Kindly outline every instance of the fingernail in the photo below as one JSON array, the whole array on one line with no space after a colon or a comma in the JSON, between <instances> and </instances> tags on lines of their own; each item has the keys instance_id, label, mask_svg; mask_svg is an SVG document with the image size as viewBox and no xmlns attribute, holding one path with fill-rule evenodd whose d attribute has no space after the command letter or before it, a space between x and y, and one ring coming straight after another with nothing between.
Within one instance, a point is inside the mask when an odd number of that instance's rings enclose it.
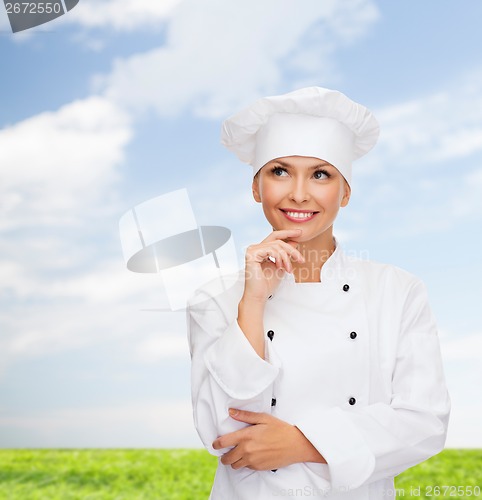
<instances>
[{"instance_id":1,"label":"fingernail","mask_svg":"<svg viewBox=\"0 0 482 500\"><path fill-rule=\"evenodd\" d=\"M229 411L230 416L235 416L239 413L238 412L236 409L230 408Z\"/></svg>"}]
</instances>

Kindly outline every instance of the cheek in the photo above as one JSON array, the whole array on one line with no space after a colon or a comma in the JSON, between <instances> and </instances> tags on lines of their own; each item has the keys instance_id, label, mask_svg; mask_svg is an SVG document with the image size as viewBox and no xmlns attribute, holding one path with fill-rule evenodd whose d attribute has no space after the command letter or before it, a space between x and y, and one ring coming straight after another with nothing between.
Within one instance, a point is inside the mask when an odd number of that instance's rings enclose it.
<instances>
[{"instance_id":1,"label":"cheek","mask_svg":"<svg viewBox=\"0 0 482 500\"><path fill-rule=\"evenodd\" d=\"M261 201L264 207L268 208L274 204L276 204L283 195L283 193L280 185L275 183L265 182L260 185L260 192L259 190Z\"/></svg>"},{"instance_id":2,"label":"cheek","mask_svg":"<svg viewBox=\"0 0 482 500\"><path fill-rule=\"evenodd\" d=\"M272 196L272 193L265 193L262 199L262 208L266 218L272 222L272 216L275 210L276 202L276 198Z\"/></svg>"},{"instance_id":3,"label":"cheek","mask_svg":"<svg viewBox=\"0 0 482 500\"><path fill-rule=\"evenodd\" d=\"M319 199L321 205L325 207L325 210L330 211L337 211L340 207L344 192L344 191L336 188L332 189L330 185L330 188L323 191L320 195Z\"/></svg>"},{"instance_id":4,"label":"cheek","mask_svg":"<svg viewBox=\"0 0 482 500\"><path fill-rule=\"evenodd\" d=\"M331 195L331 202L338 207L336 209L340 208L344 198L346 194L346 189L344 185L340 183L333 191Z\"/></svg>"}]
</instances>

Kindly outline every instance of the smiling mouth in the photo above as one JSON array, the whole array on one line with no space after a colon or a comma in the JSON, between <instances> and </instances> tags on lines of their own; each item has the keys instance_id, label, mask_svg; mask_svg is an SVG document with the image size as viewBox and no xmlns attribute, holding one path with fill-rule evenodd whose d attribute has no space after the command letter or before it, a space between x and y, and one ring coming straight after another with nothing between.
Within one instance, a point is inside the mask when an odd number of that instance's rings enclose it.
<instances>
[{"instance_id":1,"label":"smiling mouth","mask_svg":"<svg viewBox=\"0 0 482 500\"><path fill-rule=\"evenodd\" d=\"M287 219L298 222L304 222L312 219L318 212L301 211L297 211L281 209L281 210Z\"/></svg>"}]
</instances>

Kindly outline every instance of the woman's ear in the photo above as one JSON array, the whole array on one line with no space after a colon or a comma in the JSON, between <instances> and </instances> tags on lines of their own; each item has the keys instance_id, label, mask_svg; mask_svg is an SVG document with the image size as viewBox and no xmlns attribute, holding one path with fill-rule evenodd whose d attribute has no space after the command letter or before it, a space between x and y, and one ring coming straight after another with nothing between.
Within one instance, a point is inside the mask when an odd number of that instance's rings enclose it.
<instances>
[{"instance_id":1,"label":"woman's ear","mask_svg":"<svg viewBox=\"0 0 482 500\"><path fill-rule=\"evenodd\" d=\"M261 200L259 192L259 172L258 172L253 179L252 186L252 190L253 196L256 202L261 203Z\"/></svg>"},{"instance_id":2,"label":"woman's ear","mask_svg":"<svg viewBox=\"0 0 482 500\"><path fill-rule=\"evenodd\" d=\"M346 207L348 204L351 194L351 188L349 184L348 184L346 180L344 180L344 192L343 196L341 200L340 206L342 207Z\"/></svg>"}]
</instances>

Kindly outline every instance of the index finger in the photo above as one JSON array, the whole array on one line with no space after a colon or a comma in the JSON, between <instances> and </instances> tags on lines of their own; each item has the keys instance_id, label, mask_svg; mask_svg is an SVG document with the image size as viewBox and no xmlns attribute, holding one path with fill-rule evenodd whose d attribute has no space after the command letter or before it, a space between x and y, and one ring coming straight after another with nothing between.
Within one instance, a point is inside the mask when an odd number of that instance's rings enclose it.
<instances>
[{"instance_id":1,"label":"index finger","mask_svg":"<svg viewBox=\"0 0 482 500\"><path fill-rule=\"evenodd\" d=\"M239 435L247 428L244 428L237 431L225 434L215 439L212 444L213 448L217 450L219 449L231 447L238 445L241 440Z\"/></svg>"}]
</instances>

